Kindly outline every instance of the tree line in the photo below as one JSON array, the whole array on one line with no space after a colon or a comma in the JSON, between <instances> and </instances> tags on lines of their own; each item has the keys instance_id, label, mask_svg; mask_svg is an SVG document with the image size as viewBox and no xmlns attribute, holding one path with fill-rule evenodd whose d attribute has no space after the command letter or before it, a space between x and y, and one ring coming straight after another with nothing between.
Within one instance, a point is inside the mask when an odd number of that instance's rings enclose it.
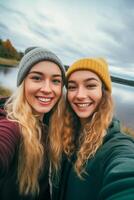
<instances>
[{"instance_id":1,"label":"tree line","mask_svg":"<svg viewBox=\"0 0 134 200\"><path fill-rule=\"evenodd\" d=\"M18 52L12 44L10 40L8 39L4 41L1 39L0 40L0 57L9 59L13 59L20 60L22 58L23 54L23 52Z\"/></svg>"}]
</instances>

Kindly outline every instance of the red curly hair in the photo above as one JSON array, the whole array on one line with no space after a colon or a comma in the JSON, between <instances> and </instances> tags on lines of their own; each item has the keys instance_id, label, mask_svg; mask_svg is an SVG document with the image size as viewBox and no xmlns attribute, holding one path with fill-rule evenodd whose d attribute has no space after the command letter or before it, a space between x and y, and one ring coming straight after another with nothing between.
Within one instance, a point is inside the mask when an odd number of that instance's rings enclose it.
<instances>
[{"instance_id":1,"label":"red curly hair","mask_svg":"<svg viewBox=\"0 0 134 200\"><path fill-rule=\"evenodd\" d=\"M79 119L71 108L68 102L67 101L66 110L64 123L64 128L62 140L63 142L63 150L65 154L66 154L68 158L76 151L77 152L76 154L77 158L75 163L74 164L74 168L77 174L80 178L82 178L82 174L85 173L86 161L87 163L88 159L95 155L96 152L101 145L102 145L104 136L105 136L107 128L108 128L112 120L113 114L113 101L110 92L104 89L103 91L103 95L101 101L96 110L92 116L88 121L84 127L81 127Z\"/></svg>"}]
</instances>

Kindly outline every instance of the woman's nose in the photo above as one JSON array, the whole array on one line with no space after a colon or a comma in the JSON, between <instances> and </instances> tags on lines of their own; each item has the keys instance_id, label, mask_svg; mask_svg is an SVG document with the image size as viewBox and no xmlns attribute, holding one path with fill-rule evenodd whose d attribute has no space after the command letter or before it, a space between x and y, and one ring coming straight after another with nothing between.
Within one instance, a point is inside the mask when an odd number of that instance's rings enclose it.
<instances>
[{"instance_id":1,"label":"woman's nose","mask_svg":"<svg viewBox=\"0 0 134 200\"><path fill-rule=\"evenodd\" d=\"M77 94L77 98L81 99L86 98L87 94L86 96L86 92L84 88L83 87L79 87L81 88L78 88Z\"/></svg>"},{"instance_id":2,"label":"woman's nose","mask_svg":"<svg viewBox=\"0 0 134 200\"><path fill-rule=\"evenodd\" d=\"M50 93L52 91L51 84L49 80L44 80L46 81L42 81L44 82L42 83L40 91Z\"/></svg>"}]
</instances>

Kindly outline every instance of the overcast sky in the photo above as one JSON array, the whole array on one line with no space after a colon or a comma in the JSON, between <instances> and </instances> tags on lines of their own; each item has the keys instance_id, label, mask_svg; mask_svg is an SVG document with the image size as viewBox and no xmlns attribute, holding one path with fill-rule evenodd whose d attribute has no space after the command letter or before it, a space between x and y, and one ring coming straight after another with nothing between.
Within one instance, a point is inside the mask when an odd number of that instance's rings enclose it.
<instances>
[{"instance_id":1,"label":"overcast sky","mask_svg":"<svg viewBox=\"0 0 134 200\"><path fill-rule=\"evenodd\" d=\"M4 40L10 39L17 50L23 51L30 46L42 46L55 52L60 57L64 64L69 65L73 63L77 59L84 57L102 57L106 59L109 64L111 75L116 75L125 78L134 80L134 0L55 0L0 0L0 38ZM134 128L133 120L134 118L134 88L113 83L113 94L116 101L117 109L119 116ZM16 72L12 72L8 78L6 78L6 74L0 74L0 83L2 82L7 85L15 87L16 83Z\"/></svg>"},{"instance_id":2,"label":"overcast sky","mask_svg":"<svg viewBox=\"0 0 134 200\"><path fill-rule=\"evenodd\" d=\"M64 64L69 65L77 59L84 57L104 57L108 62L110 66L110 71L113 75L117 74L124 77L134 78L134 0L114 0L110 1L106 0L22 0L0 0L0 38L5 39L9 38L17 49L22 51L29 46L42 46L55 52L62 60Z\"/></svg>"}]
</instances>

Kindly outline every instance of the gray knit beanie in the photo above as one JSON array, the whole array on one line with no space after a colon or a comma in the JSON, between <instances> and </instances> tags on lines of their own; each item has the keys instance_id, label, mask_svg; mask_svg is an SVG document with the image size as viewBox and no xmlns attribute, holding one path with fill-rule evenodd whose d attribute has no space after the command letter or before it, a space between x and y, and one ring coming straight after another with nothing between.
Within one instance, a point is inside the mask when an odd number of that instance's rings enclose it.
<instances>
[{"instance_id":1,"label":"gray knit beanie","mask_svg":"<svg viewBox=\"0 0 134 200\"><path fill-rule=\"evenodd\" d=\"M65 68L60 59L52 52L48 50L41 47L29 47L29 48L25 50L25 53L19 64L19 69L17 77L17 86L19 86L27 75L29 71L30 71L33 66L39 62L44 61L49 61L53 62L58 65L62 73L63 82L65 83Z\"/></svg>"}]
</instances>

